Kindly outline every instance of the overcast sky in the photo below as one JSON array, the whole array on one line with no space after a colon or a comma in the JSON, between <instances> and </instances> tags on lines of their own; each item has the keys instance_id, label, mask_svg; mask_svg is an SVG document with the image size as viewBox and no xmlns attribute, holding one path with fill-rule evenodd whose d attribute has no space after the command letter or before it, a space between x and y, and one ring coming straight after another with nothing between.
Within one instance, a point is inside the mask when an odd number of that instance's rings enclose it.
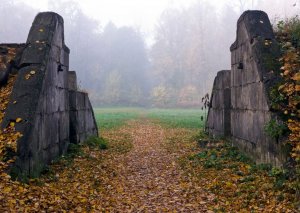
<instances>
[{"instance_id":1,"label":"overcast sky","mask_svg":"<svg viewBox=\"0 0 300 213\"><path fill-rule=\"evenodd\" d=\"M119 26L127 25L134 26L140 26L145 31L152 31L155 24L164 9L170 7L187 7L198 0L74 0L78 2L84 12L89 16L94 18L100 22L102 26L106 24L110 20ZM258 9L256 8L252 8L252 2L258 1L267 3L265 8L258 8L264 10L272 16L277 13L285 14L289 14L293 8L289 7L291 5L295 2L299 3L299 0L280 0L286 3L284 8L272 8L272 2L275 0L243 0L248 3L245 9ZM27 4L41 11L48 11L48 0L15 0ZM203 0L203 2L207 1L215 5L218 5L220 9L225 3L240 2L237 0Z\"/></svg>"},{"instance_id":2,"label":"overcast sky","mask_svg":"<svg viewBox=\"0 0 300 213\"><path fill-rule=\"evenodd\" d=\"M118 26L131 26L138 27L144 34L148 44L152 42L155 26L161 14L166 8L175 7L181 8L182 7L186 7L198 1L205 3L209 2L214 5L219 9L223 7L225 3L236 7L237 11L239 8L240 0L75 0L79 5L85 14L97 20L103 28L109 21L111 21ZM299 13L300 0L241 0L245 5L244 9L258 9L266 11L271 19L276 15L285 16L291 15ZM48 0L14 0L17 2L22 2L40 11L48 11ZM274 9L272 2L282 2L282 7L279 8L277 3ZM260 8L253 8L253 2L260 2ZM297 3L297 7L293 7L294 3ZM0 0L0 1L7 1L5 0Z\"/></svg>"},{"instance_id":3,"label":"overcast sky","mask_svg":"<svg viewBox=\"0 0 300 213\"><path fill-rule=\"evenodd\" d=\"M76 0L79 4L84 13L93 18L99 21L101 25L105 25L108 21L112 21L114 23L118 26L122 26L126 25L142 27L142 30L147 31L151 31L153 28L158 18L165 8L170 7L185 7L191 4L197 0L80 0ZM17 0L29 5L41 11L48 11L48 0Z\"/></svg>"}]
</instances>

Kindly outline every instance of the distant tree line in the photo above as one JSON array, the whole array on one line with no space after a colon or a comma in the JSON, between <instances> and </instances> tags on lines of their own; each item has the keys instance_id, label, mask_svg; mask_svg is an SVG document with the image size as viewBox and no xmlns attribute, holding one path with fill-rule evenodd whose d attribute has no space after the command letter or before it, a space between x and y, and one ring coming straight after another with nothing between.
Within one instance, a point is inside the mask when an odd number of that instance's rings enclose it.
<instances>
[{"instance_id":1,"label":"distant tree line","mask_svg":"<svg viewBox=\"0 0 300 213\"><path fill-rule=\"evenodd\" d=\"M70 58L70 68L77 71L80 87L88 91L94 106L146 106L169 107L201 107L201 98L211 89L213 80L217 71L224 69L230 69L230 53L229 48L235 39L236 21L242 10L246 8L248 2L240 0L230 4L226 4L221 10L207 1L200 1L187 8L170 8L165 10L158 21L152 46L146 44L144 36L139 29L132 27L118 27L111 22L102 27L98 22L84 14L77 3L72 0L49 0L49 9L58 13L64 17L65 25L65 40L71 51ZM10 0L0 5L0 42L25 42L30 26L37 11L21 3L17 0ZM258 0L253 3L251 4L258 4ZM276 0L277 4L281 2Z\"/></svg>"},{"instance_id":2,"label":"distant tree line","mask_svg":"<svg viewBox=\"0 0 300 213\"><path fill-rule=\"evenodd\" d=\"M162 105L181 106L197 106L201 105L201 99L211 88L216 72L222 69L230 67L230 57L229 46L234 41L235 29L234 31L237 14L231 7L224 8L222 15L218 15L216 10L212 5L198 3L186 9L168 9L162 14L157 27L155 42L151 49L150 54L152 68L154 76L156 80L151 92L153 103Z\"/></svg>"}]
</instances>

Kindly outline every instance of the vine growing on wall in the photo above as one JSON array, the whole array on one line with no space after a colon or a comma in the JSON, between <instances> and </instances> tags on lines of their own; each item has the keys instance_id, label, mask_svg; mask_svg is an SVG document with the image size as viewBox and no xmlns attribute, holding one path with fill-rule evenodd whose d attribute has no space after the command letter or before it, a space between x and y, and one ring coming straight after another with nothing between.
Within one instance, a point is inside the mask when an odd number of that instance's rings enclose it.
<instances>
[{"instance_id":1,"label":"vine growing on wall","mask_svg":"<svg viewBox=\"0 0 300 213\"><path fill-rule=\"evenodd\" d=\"M284 21L279 21L275 30L277 39L280 43L282 54L279 60L282 65L280 69L281 80L277 87L271 91L271 97L273 102L272 107L276 110L280 112L285 119L287 123L288 128L290 132L287 142L292 146L291 157L295 160L297 173L299 179L300 169L300 93L299 95L300 89L300 20L298 16ZM299 192L299 181L298 183L298 194Z\"/></svg>"}]
</instances>

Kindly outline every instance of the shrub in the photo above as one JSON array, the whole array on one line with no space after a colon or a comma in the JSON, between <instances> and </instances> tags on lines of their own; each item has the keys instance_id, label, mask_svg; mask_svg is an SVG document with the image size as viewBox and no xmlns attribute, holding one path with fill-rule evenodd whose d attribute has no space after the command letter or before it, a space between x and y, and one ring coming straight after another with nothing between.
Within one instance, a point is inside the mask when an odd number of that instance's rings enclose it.
<instances>
[{"instance_id":1,"label":"shrub","mask_svg":"<svg viewBox=\"0 0 300 213\"><path fill-rule=\"evenodd\" d=\"M264 129L267 134L271 137L277 140L278 142L279 137L283 136L288 130L287 126L282 122L282 123L275 121L277 120L272 119L265 125Z\"/></svg>"}]
</instances>

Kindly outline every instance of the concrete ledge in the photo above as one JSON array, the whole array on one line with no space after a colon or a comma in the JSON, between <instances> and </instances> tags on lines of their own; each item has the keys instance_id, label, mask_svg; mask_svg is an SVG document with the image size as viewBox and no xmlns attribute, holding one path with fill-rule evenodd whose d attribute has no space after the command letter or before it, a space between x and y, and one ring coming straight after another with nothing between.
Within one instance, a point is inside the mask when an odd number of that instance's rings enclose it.
<instances>
[{"instance_id":1,"label":"concrete ledge","mask_svg":"<svg viewBox=\"0 0 300 213\"><path fill-rule=\"evenodd\" d=\"M216 136L226 136L230 135L230 125L231 127L230 120L230 111L231 107L230 105L231 101L230 92L231 80L230 76L231 72L230 70L224 70L218 72L216 77L214 81L212 92L210 100L210 107L208 113L206 129L211 135Z\"/></svg>"},{"instance_id":2,"label":"concrete ledge","mask_svg":"<svg viewBox=\"0 0 300 213\"><path fill-rule=\"evenodd\" d=\"M70 142L73 143L78 144L83 142L90 136L98 136L98 131L96 122L91 104L88 97L88 94L83 92L75 91L70 90Z\"/></svg>"}]
</instances>

